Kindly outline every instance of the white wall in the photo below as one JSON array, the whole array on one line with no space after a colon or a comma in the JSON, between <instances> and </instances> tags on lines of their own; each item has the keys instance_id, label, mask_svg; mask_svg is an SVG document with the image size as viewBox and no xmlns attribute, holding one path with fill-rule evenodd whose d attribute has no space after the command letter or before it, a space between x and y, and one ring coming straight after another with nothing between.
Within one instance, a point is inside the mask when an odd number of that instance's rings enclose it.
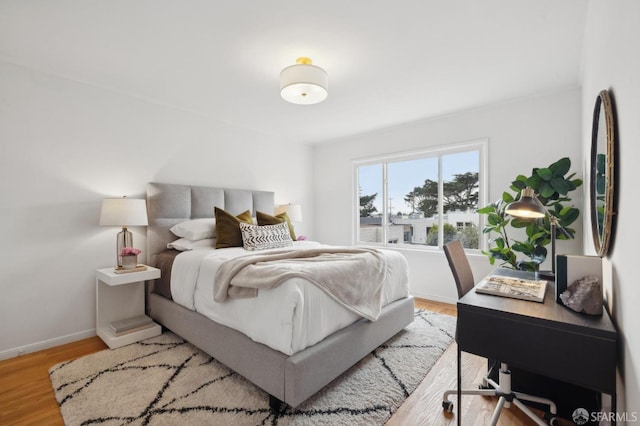
<instances>
[{"instance_id":1,"label":"white wall","mask_svg":"<svg viewBox=\"0 0 640 426\"><path fill-rule=\"evenodd\" d=\"M359 158L485 138L489 138L489 200L498 200L518 174L530 174L532 168L546 166L564 156L571 157L572 171L582 177L580 91L576 88L556 93L481 108L361 135L314 147L316 224L315 233L325 242L335 244L351 244L353 233L352 207L353 187L344 183L353 181L353 160ZM410 287L413 295L453 303L457 297L452 276L442 251L402 250L410 264ZM558 253L579 253L582 247L582 225L578 222L575 227L578 239L570 242L560 241L557 247ZM493 269L485 256L480 255L470 257L475 276L481 277ZM572 198L576 206L582 206L582 193L579 189Z\"/></svg>"},{"instance_id":2,"label":"white wall","mask_svg":"<svg viewBox=\"0 0 640 426\"><path fill-rule=\"evenodd\" d=\"M640 419L640 317L637 310L640 305L640 286L638 282L638 274L634 266L638 259L638 244L640 237L637 212L640 208L637 183L640 152L640 48L638 44L640 38L640 3L636 0L591 0L588 10L583 62L583 149L585 161L589 158L591 123L595 99L600 90L608 89L612 92L617 113L619 144L619 161L616 171L618 175L618 208L616 214L617 223L615 237L608 259L613 267L613 283L604 283L612 295L612 309L620 340L619 348L618 413L635 413ZM590 238L584 238L585 254L595 254L594 246ZM589 229L590 223L586 217L585 228Z\"/></svg>"},{"instance_id":3,"label":"white wall","mask_svg":"<svg viewBox=\"0 0 640 426\"><path fill-rule=\"evenodd\" d=\"M3 239L0 258L0 359L93 335L95 327L95 269L115 265L115 228L98 226L101 200L106 197L144 197L146 182L154 181L276 191L276 202L303 203L304 223L297 225L297 233L310 235L304 228L313 222L311 159L311 148L304 146L284 144L274 138L212 120L186 111L0 62L0 233ZM134 246L145 249L144 228L131 228L134 233Z\"/></svg>"}]
</instances>

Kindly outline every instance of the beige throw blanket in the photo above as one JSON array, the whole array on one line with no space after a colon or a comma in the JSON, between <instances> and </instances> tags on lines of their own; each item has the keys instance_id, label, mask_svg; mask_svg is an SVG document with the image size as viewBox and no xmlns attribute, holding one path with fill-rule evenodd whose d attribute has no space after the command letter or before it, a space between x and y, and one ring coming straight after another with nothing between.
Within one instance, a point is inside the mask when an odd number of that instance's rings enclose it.
<instances>
[{"instance_id":1,"label":"beige throw blanket","mask_svg":"<svg viewBox=\"0 0 640 426\"><path fill-rule=\"evenodd\" d=\"M380 314L382 301L382 286L387 276L387 262L383 254L378 250L361 248L328 247L310 249L281 251L274 253L248 255L228 260L221 264L216 272L214 286L214 301L222 302L229 298L257 297L258 289L272 288L291 278L302 278L314 284L335 300L350 310L372 321L376 320Z\"/></svg>"}]
</instances>

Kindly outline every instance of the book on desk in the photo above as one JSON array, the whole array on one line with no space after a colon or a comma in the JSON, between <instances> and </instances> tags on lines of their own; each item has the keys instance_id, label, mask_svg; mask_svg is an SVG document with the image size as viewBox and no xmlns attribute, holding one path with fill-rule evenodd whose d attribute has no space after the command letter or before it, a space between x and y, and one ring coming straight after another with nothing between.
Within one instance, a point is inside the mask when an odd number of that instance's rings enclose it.
<instances>
[{"instance_id":1,"label":"book on desk","mask_svg":"<svg viewBox=\"0 0 640 426\"><path fill-rule=\"evenodd\" d=\"M511 277L499 275L492 275L485 278L476 285L476 293L486 294L512 298L538 302L543 302L545 294L547 281L543 280L535 280Z\"/></svg>"}]
</instances>

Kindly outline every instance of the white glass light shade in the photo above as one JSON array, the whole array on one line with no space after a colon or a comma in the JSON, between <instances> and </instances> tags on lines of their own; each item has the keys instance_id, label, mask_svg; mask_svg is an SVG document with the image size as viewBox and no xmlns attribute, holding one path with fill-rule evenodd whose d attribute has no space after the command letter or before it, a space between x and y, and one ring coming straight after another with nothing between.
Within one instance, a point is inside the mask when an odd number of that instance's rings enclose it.
<instances>
[{"instance_id":1,"label":"white glass light shade","mask_svg":"<svg viewBox=\"0 0 640 426\"><path fill-rule=\"evenodd\" d=\"M146 200L142 199L131 199L125 197L114 199L104 199L102 205L100 220L100 225L113 226L148 226L148 221L146 205Z\"/></svg>"},{"instance_id":2,"label":"white glass light shade","mask_svg":"<svg viewBox=\"0 0 640 426\"><path fill-rule=\"evenodd\" d=\"M302 222L302 209L300 204L284 204L286 205L281 205L276 208L275 213L276 215L285 212L287 213L287 215L292 222Z\"/></svg>"},{"instance_id":3,"label":"white glass light shade","mask_svg":"<svg viewBox=\"0 0 640 426\"><path fill-rule=\"evenodd\" d=\"M298 58L297 63L283 69L280 75L280 85L282 98L291 103L303 105L309 105L321 102L328 96L328 76L325 70L312 64L308 58Z\"/></svg>"}]
</instances>

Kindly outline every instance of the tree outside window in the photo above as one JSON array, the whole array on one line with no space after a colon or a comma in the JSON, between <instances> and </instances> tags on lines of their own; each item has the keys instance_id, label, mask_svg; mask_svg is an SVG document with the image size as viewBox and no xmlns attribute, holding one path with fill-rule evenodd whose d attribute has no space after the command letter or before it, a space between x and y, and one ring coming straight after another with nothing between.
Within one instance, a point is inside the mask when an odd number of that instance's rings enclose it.
<instances>
[{"instance_id":1,"label":"tree outside window","mask_svg":"<svg viewBox=\"0 0 640 426\"><path fill-rule=\"evenodd\" d=\"M481 157L484 147L483 143L470 144L467 148L436 149L432 152L426 151L405 156L396 156L362 164L356 164L356 178L358 182L358 203L359 207L358 228L358 243L378 243L391 246L399 245L440 247L453 240L461 240L466 248L476 249L480 248L479 215L475 212L479 206L481 182Z\"/></svg>"}]
</instances>

